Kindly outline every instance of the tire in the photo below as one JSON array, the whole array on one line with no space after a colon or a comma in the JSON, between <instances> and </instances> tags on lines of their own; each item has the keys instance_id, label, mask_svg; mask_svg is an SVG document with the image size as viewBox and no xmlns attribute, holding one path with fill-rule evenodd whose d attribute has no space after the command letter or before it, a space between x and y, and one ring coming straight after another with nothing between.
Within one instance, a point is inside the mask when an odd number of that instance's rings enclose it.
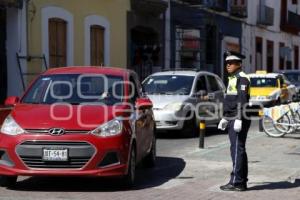
<instances>
[{"instance_id":1,"label":"tire","mask_svg":"<svg viewBox=\"0 0 300 200\"><path fill-rule=\"evenodd\" d=\"M154 133L152 141L151 149L149 153L144 159L144 166L147 168L153 168L155 166L156 158L156 137Z\"/></svg>"},{"instance_id":2,"label":"tire","mask_svg":"<svg viewBox=\"0 0 300 200\"><path fill-rule=\"evenodd\" d=\"M284 126L280 125L275 125L273 120L272 118L268 116L264 116L262 120L262 124L263 130L268 136L273 137L277 137L275 138L282 137L288 133L289 129L291 129L291 127ZM288 115L285 115L281 118L284 118L280 121L287 123L290 123L290 119L289 119Z\"/></svg>"},{"instance_id":3,"label":"tire","mask_svg":"<svg viewBox=\"0 0 300 200\"><path fill-rule=\"evenodd\" d=\"M281 105L282 103L280 98L279 97L276 101L275 105Z\"/></svg>"},{"instance_id":4,"label":"tire","mask_svg":"<svg viewBox=\"0 0 300 200\"><path fill-rule=\"evenodd\" d=\"M299 111L296 111L294 114L294 120L296 124L300 124L300 115ZM299 131L300 130L300 126L297 126L296 129L297 130Z\"/></svg>"},{"instance_id":5,"label":"tire","mask_svg":"<svg viewBox=\"0 0 300 200\"><path fill-rule=\"evenodd\" d=\"M17 181L17 176L6 176L2 175L1 177L0 175L0 186L2 187L6 187L11 188L9 187L14 187Z\"/></svg>"},{"instance_id":6,"label":"tire","mask_svg":"<svg viewBox=\"0 0 300 200\"><path fill-rule=\"evenodd\" d=\"M195 117L190 118L192 119L186 120L184 121L184 125L182 130L182 134L185 136L189 137L193 137L197 136L198 132L198 127L196 125L196 121ZM187 116L189 116L188 114Z\"/></svg>"},{"instance_id":7,"label":"tire","mask_svg":"<svg viewBox=\"0 0 300 200\"><path fill-rule=\"evenodd\" d=\"M128 172L123 178L123 183L126 188L130 188L134 186L135 181L136 169L136 153L135 146L132 146L131 153L130 151L130 156L128 166L129 164L128 168Z\"/></svg>"}]
</instances>

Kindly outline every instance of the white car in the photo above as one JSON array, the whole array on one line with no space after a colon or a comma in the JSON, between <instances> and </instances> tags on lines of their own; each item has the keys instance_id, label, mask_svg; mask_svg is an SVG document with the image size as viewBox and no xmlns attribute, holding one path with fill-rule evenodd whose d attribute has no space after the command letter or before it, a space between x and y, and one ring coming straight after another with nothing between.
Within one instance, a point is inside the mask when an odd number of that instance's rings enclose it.
<instances>
[{"instance_id":1,"label":"white car","mask_svg":"<svg viewBox=\"0 0 300 200\"><path fill-rule=\"evenodd\" d=\"M168 71L164 72L160 72L152 74L143 81L143 92L149 97L153 103L154 118L155 118L157 130L183 130L184 135L195 135L199 130L198 126L200 118L207 115L205 111L209 110L210 112L219 114L215 117L211 117L206 121L207 125L217 125L220 119L219 115L220 109L220 102L223 102L225 90L225 87L221 79L213 73L201 71ZM215 106L210 105L202 106L198 106L200 102L210 103L214 103Z\"/></svg>"}]
</instances>

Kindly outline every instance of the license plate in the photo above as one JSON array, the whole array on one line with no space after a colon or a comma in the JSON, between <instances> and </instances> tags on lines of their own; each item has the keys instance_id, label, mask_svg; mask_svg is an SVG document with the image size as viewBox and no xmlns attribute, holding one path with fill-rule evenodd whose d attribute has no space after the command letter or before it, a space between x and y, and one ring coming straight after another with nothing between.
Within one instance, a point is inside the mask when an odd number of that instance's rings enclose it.
<instances>
[{"instance_id":1,"label":"license plate","mask_svg":"<svg viewBox=\"0 0 300 200\"><path fill-rule=\"evenodd\" d=\"M67 161L68 159L68 149L43 149L43 160L46 161Z\"/></svg>"}]
</instances>

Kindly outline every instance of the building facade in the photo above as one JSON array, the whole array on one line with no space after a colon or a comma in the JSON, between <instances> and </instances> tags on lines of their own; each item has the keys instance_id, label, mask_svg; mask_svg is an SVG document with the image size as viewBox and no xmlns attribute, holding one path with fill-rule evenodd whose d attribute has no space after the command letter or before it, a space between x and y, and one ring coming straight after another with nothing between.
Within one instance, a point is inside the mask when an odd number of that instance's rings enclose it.
<instances>
[{"instance_id":1,"label":"building facade","mask_svg":"<svg viewBox=\"0 0 300 200\"><path fill-rule=\"evenodd\" d=\"M300 2L297 0L283 0L279 1L267 0L254 0L248 2L248 11L249 15L246 22L243 25L243 40L242 44L243 48L243 52L247 55L246 65L251 66L251 71L260 70L266 70L269 72L277 71L287 69L299 69L299 57L300 35L299 37L300 29L300 15L299 11L300 7Z\"/></svg>"},{"instance_id":2,"label":"building facade","mask_svg":"<svg viewBox=\"0 0 300 200\"><path fill-rule=\"evenodd\" d=\"M165 65L171 68L195 68L212 72L222 76L220 77L226 76L224 68L223 56L225 50L230 50L241 51L242 47L242 24L247 16L247 1L232 1L227 0L223 1L217 0L204 0L200 1L192 0L171 0L169 9L166 15L166 40L166 56Z\"/></svg>"},{"instance_id":3,"label":"building facade","mask_svg":"<svg viewBox=\"0 0 300 200\"><path fill-rule=\"evenodd\" d=\"M1 65L1 84L1 88L6 88L6 92L1 92L1 102L6 96L15 95L20 95L24 88L34 77L48 67L56 67L84 65L127 67L127 13L130 9L130 0L117 0L113 1L99 0L89 0L84 3L79 0L66 1L54 0L47 0L43 1L37 0L0 0L0 20L1 34L0 49L6 49L4 54L1 54Z\"/></svg>"},{"instance_id":4,"label":"building facade","mask_svg":"<svg viewBox=\"0 0 300 200\"><path fill-rule=\"evenodd\" d=\"M223 54L225 50L232 50L240 52L247 56L243 63L245 72L254 72L257 70L266 70L270 72L287 69L299 69L300 23L300 2L297 0L282 0L278 1L268 0L253 0L251 1L243 0L171 0L169 2L170 6L166 14L165 66L171 68L196 68L213 72L219 75L224 79L226 78L226 73Z\"/></svg>"},{"instance_id":5,"label":"building facade","mask_svg":"<svg viewBox=\"0 0 300 200\"><path fill-rule=\"evenodd\" d=\"M142 80L152 73L157 71L161 71L164 65L164 43L165 39L164 35L165 29L165 13L169 3L165 0L131 0L131 9L128 13L127 17L128 55L128 68L136 71L139 76L140 80Z\"/></svg>"}]
</instances>

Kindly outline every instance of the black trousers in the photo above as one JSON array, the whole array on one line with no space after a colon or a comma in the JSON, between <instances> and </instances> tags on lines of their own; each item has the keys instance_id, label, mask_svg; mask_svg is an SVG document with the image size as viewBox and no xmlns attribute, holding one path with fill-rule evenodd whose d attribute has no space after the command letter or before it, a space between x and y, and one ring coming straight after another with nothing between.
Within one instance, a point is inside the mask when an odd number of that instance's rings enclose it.
<instances>
[{"instance_id":1,"label":"black trousers","mask_svg":"<svg viewBox=\"0 0 300 200\"><path fill-rule=\"evenodd\" d=\"M249 128L250 128L251 122L250 120L242 120L242 130L238 133L234 131L234 121L236 120L230 120L228 126L228 133L230 141L231 146L230 147L231 156L233 165L233 169L231 173L230 184L235 185L246 184L248 180L248 160L246 150L246 141Z\"/></svg>"}]
</instances>

